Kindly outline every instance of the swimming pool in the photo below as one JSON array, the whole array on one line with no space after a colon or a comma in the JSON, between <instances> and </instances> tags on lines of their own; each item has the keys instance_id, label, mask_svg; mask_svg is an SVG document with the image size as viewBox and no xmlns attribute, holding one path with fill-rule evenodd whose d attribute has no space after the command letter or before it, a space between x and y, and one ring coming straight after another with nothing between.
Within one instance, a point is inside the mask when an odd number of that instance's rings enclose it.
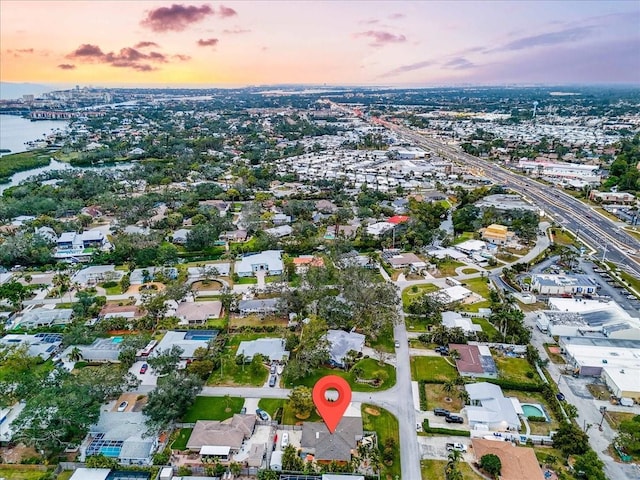
<instances>
[{"instance_id":1,"label":"swimming pool","mask_svg":"<svg viewBox=\"0 0 640 480\"><path fill-rule=\"evenodd\" d=\"M524 414L527 418L534 417L543 417L549 420L542 406L538 404L520 404Z\"/></svg>"},{"instance_id":2,"label":"swimming pool","mask_svg":"<svg viewBox=\"0 0 640 480\"><path fill-rule=\"evenodd\" d=\"M111 339L112 343L113 343L117 344L122 342L123 341L123 337L114 337Z\"/></svg>"}]
</instances>

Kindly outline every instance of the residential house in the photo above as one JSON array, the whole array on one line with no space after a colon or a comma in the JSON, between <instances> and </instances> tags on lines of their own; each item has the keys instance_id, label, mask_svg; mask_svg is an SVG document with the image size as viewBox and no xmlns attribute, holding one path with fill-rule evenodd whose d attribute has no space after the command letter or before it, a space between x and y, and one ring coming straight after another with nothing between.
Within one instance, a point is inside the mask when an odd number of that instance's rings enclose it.
<instances>
[{"instance_id":1,"label":"residential house","mask_svg":"<svg viewBox=\"0 0 640 480\"><path fill-rule=\"evenodd\" d=\"M172 243L180 245L184 245L187 243L188 237L190 230L186 229L179 229L175 231L170 235L171 241Z\"/></svg>"},{"instance_id":2,"label":"residential house","mask_svg":"<svg viewBox=\"0 0 640 480\"><path fill-rule=\"evenodd\" d=\"M123 271L115 270L115 265L99 265L95 266L87 267L80 270L72 277L71 282L73 283L77 283L82 286L92 286L102 282L113 281L119 281L125 274Z\"/></svg>"},{"instance_id":3,"label":"residential house","mask_svg":"<svg viewBox=\"0 0 640 480\"><path fill-rule=\"evenodd\" d=\"M454 246L454 248L468 255L474 253L483 251L486 247L486 242L479 240L467 240L461 243Z\"/></svg>"},{"instance_id":4,"label":"residential house","mask_svg":"<svg viewBox=\"0 0 640 480\"><path fill-rule=\"evenodd\" d=\"M276 227L265 229L264 233L276 238L283 238L288 236L293 233L293 228L289 225L282 225Z\"/></svg>"},{"instance_id":5,"label":"residential house","mask_svg":"<svg viewBox=\"0 0 640 480\"><path fill-rule=\"evenodd\" d=\"M281 275L283 271L282 252L281 250L268 250L263 252L244 255L240 260L235 263L235 273L241 277L247 277L254 276L258 272L264 272L268 275Z\"/></svg>"},{"instance_id":6,"label":"residential house","mask_svg":"<svg viewBox=\"0 0 640 480\"><path fill-rule=\"evenodd\" d=\"M101 230L88 230L79 234L75 232L63 232L56 242L58 250L76 249L95 248L99 248L105 245L106 241L106 238L104 234Z\"/></svg>"},{"instance_id":7,"label":"residential house","mask_svg":"<svg viewBox=\"0 0 640 480\"><path fill-rule=\"evenodd\" d=\"M343 330L328 330L326 338L329 344L330 363L335 366L342 368L344 367L344 360L348 352L352 350L361 354L365 344L366 335L354 332L347 332Z\"/></svg>"},{"instance_id":8,"label":"residential house","mask_svg":"<svg viewBox=\"0 0 640 480\"><path fill-rule=\"evenodd\" d=\"M131 285L138 285L158 280L161 276L173 280L178 279L178 270L174 267L148 267L146 268L139 268L132 271L129 279Z\"/></svg>"},{"instance_id":9,"label":"residential house","mask_svg":"<svg viewBox=\"0 0 640 480\"><path fill-rule=\"evenodd\" d=\"M327 230L324 236L324 238L328 240L332 240L336 238L355 238L357 234L358 229L358 225L332 225L327 227Z\"/></svg>"},{"instance_id":10,"label":"residential house","mask_svg":"<svg viewBox=\"0 0 640 480\"><path fill-rule=\"evenodd\" d=\"M231 460L233 455L239 452L245 441L251 437L255 429L256 419L255 415L234 414L232 418L222 421L208 421L198 420L195 425L187 443L187 449L194 452L198 452L202 457L216 458L223 461L227 461Z\"/></svg>"},{"instance_id":11,"label":"residential house","mask_svg":"<svg viewBox=\"0 0 640 480\"><path fill-rule=\"evenodd\" d=\"M133 305L119 305L111 303L103 306L98 316L99 320L108 320L114 318L123 318L132 320L143 316L143 310L139 306Z\"/></svg>"},{"instance_id":12,"label":"residential house","mask_svg":"<svg viewBox=\"0 0 640 480\"><path fill-rule=\"evenodd\" d=\"M534 449L526 447L518 447L509 442L475 438L472 440L473 452L476 462L479 462L484 455L493 454L500 458L501 465L500 480L543 480L546 478L540 466L537 458Z\"/></svg>"},{"instance_id":13,"label":"residential house","mask_svg":"<svg viewBox=\"0 0 640 480\"><path fill-rule=\"evenodd\" d=\"M179 325L203 325L210 319L216 319L221 317L223 307L221 301L214 301L192 302L180 302L175 312L175 316L180 319Z\"/></svg>"},{"instance_id":14,"label":"residential house","mask_svg":"<svg viewBox=\"0 0 640 480\"><path fill-rule=\"evenodd\" d=\"M295 265L297 273L302 273L306 271L310 267L324 267L324 262L323 258L311 255L302 255L293 259L293 264Z\"/></svg>"},{"instance_id":15,"label":"residential house","mask_svg":"<svg viewBox=\"0 0 640 480\"><path fill-rule=\"evenodd\" d=\"M482 331L482 327L473 323L469 317L464 317L458 312L446 311L442 313L442 325L448 328L460 328L468 335L477 333Z\"/></svg>"},{"instance_id":16,"label":"residential house","mask_svg":"<svg viewBox=\"0 0 640 480\"><path fill-rule=\"evenodd\" d=\"M328 200L323 199L321 200L317 200L315 203L315 209L322 213L329 214L335 213L338 209L338 207L332 202Z\"/></svg>"},{"instance_id":17,"label":"residential house","mask_svg":"<svg viewBox=\"0 0 640 480\"><path fill-rule=\"evenodd\" d=\"M272 217L272 221L275 226L289 224L292 222L292 217L288 215L281 213L277 213Z\"/></svg>"},{"instance_id":18,"label":"residential house","mask_svg":"<svg viewBox=\"0 0 640 480\"><path fill-rule=\"evenodd\" d=\"M426 268L427 264L426 262L415 254L410 252L408 253L399 253L395 254L392 252L389 253L383 252L383 259L391 266L395 269L399 269L410 268L414 270L419 270L423 268Z\"/></svg>"},{"instance_id":19,"label":"residential house","mask_svg":"<svg viewBox=\"0 0 640 480\"><path fill-rule=\"evenodd\" d=\"M44 226L42 227L36 228L34 233L44 239L50 243L56 243L58 239L57 235L51 227Z\"/></svg>"},{"instance_id":20,"label":"residential house","mask_svg":"<svg viewBox=\"0 0 640 480\"><path fill-rule=\"evenodd\" d=\"M440 290L436 292L429 294L435 296L439 298L442 303L449 304L457 302L461 302L472 296L473 292L465 287L460 285L458 285L445 288Z\"/></svg>"},{"instance_id":21,"label":"residential house","mask_svg":"<svg viewBox=\"0 0 640 480\"><path fill-rule=\"evenodd\" d=\"M73 349L78 348L82 354L82 359L86 361L111 363L118 362L121 346L122 337L110 337L108 338L99 338L89 345L76 345L67 347L60 355L60 358L66 360Z\"/></svg>"},{"instance_id":22,"label":"residential house","mask_svg":"<svg viewBox=\"0 0 640 480\"><path fill-rule=\"evenodd\" d=\"M348 463L356 452L358 443L364 436L362 417L349 417L345 416L341 420L333 434L329 432L324 422L304 422L302 431L301 444L302 451L308 455L312 455L317 463L328 463L332 462L343 463Z\"/></svg>"},{"instance_id":23,"label":"residential house","mask_svg":"<svg viewBox=\"0 0 640 480\"><path fill-rule=\"evenodd\" d=\"M18 334L8 334L0 339L0 345L7 347L19 347L23 345L27 346L29 356L33 357L40 356L43 360L47 360L58 351L62 343L63 335L59 334L45 333L39 333L34 335Z\"/></svg>"},{"instance_id":24,"label":"residential house","mask_svg":"<svg viewBox=\"0 0 640 480\"><path fill-rule=\"evenodd\" d=\"M512 240L515 235L514 233L509 231L507 227L502 225L496 224L492 224L487 227L480 230L481 234L481 238L492 244L497 245L505 245Z\"/></svg>"},{"instance_id":25,"label":"residential house","mask_svg":"<svg viewBox=\"0 0 640 480\"><path fill-rule=\"evenodd\" d=\"M260 338L252 341L242 341L239 346L237 351L237 355L243 355L245 360L246 361L250 362L256 354L260 354L266 359L271 362L285 362L289 357L289 352L285 348L285 340L280 338Z\"/></svg>"},{"instance_id":26,"label":"residential house","mask_svg":"<svg viewBox=\"0 0 640 480\"><path fill-rule=\"evenodd\" d=\"M395 228L396 224L384 221L386 222L378 222L371 224L366 227L366 232L374 237L378 237L391 230Z\"/></svg>"},{"instance_id":27,"label":"residential house","mask_svg":"<svg viewBox=\"0 0 640 480\"><path fill-rule=\"evenodd\" d=\"M17 316L13 323L12 328L31 329L43 327L49 327L59 325L66 325L70 323L73 313L73 309L62 309L39 307L28 310L24 310L21 314ZM47 307L55 307L55 305L47 305Z\"/></svg>"},{"instance_id":28,"label":"residential house","mask_svg":"<svg viewBox=\"0 0 640 480\"><path fill-rule=\"evenodd\" d=\"M456 361L456 366L460 375L468 377L478 377L497 378L497 368L488 347L484 345L462 344L450 344L448 349L458 351L459 357Z\"/></svg>"},{"instance_id":29,"label":"residential house","mask_svg":"<svg viewBox=\"0 0 640 480\"><path fill-rule=\"evenodd\" d=\"M472 430L509 431L518 431L522 425L519 416L523 414L519 401L515 398L505 398L500 387L490 383L482 382L480 383L466 384L465 389L469 396L469 405L464 407L469 423Z\"/></svg>"},{"instance_id":30,"label":"residential house","mask_svg":"<svg viewBox=\"0 0 640 480\"><path fill-rule=\"evenodd\" d=\"M207 200L205 201L200 201L199 204L200 206L210 208L214 208L218 210L220 216L223 217L227 214L231 206L231 203L220 200Z\"/></svg>"},{"instance_id":31,"label":"residential house","mask_svg":"<svg viewBox=\"0 0 640 480\"><path fill-rule=\"evenodd\" d=\"M245 230L235 230L231 231L228 231L221 234L219 238L222 240L232 242L244 242L247 240L248 232Z\"/></svg>"},{"instance_id":32,"label":"residential house","mask_svg":"<svg viewBox=\"0 0 640 480\"><path fill-rule=\"evenodd\" d=\"M112 411L102 411L98 423L89 428L88 445L81 448L81 458L84 459L89 456L102 454L110 458L114 458L124 465L152 465L152 456L158 444L156 435L147 435L148 427L145 423L147 419L143 412L129 411L122 412Z\"/></svg>"},{"instance_id":33,"label":"residential house","mask_svg":"<svg viewBox=\"0 0 640 480\"><path fill-rule=\"evenodd\" d=\"M257 314L262 315L273 314L279 311L279 298L270 298L268 299L262 299L240 300L238 304L238 309L240 314L246 316L246 315Z\"/></svg>"},{"instance_id":34,"label":"residential house","mask_svg":"<svg viewBox=\"0 0 640 480\"><path fill-rule=\"evenodd\" d=\"M218 330L192 330L188 331L167 331L154 350L155 355L170 349L174 346L182 348L181 360L187 360L193 359L195 351L199 348L207 348L208 342L216 338Z\"/></svg>"}]
</instances>

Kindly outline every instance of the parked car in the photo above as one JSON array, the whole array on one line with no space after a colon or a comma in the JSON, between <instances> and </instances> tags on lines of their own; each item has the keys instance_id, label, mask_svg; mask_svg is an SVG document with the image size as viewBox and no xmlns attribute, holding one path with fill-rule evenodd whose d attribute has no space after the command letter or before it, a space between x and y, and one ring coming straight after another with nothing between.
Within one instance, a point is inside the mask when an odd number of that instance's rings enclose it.
<instances>
[{"instance_id":1,"label":"parked car","mask_svg":"<svg viewBox=\"0 0 640 480\"><path fill-rule=\"evenodd\" d=\"M557 392L556 397L559 401L564 401L565 399L565 395L562 393L558 393Z\"/></svg>"},{"instance_id":2,"label":"parked car","mask_svg":"<svg viewBox=\"0 0 640 480\"><path fill-rule=\"evenodd\" d=\"M445 421L448 423L457 423L461 424L465 422L464 421L463 417L456 415L449 415L445 417Z\"/></svg>"},{"instance_id":3,"label":"parked car","mask_svg":"<svg viewBox=\"0 0 640 480\"><path fill-rule=\"evenodd\" d=\"M289 444L289 436L288 432L284 432L282 435L281 443L281 447L282 449L286 448Z\"/></svg>"},{"instance_id":4,"label":"parked car","mask_svg":"<svg viewBox=\"0 0 640 480\"><path fill-rule=\"evenodd\" d=\"M277 380L277 376L275 375L271 375L269 381L269 386L271 387L275 387Z\"/></svg>"},{"instance_id":5,"label":"parked car","mask_svg":"<svg viewBox=\"0 0 640 480\"><path fill-rule=\"evenodd\" d=\"M395 343L395 348L399 348L400 346L400 342L396 340Z\"/></svg>"},{"instance_id":6,"label":"parked car","mask_svg":"<svg viewBox=\"0 0 640 480\"><path fill-rule=\"evenodd\" d=\"M140 370L140 374L145 374L148 369L148 365L149 364L145 363L141 366Z\"/></svg>"},{"instance_id":7,"label":"parked car","mask_svg":"<svg viewBox=\"0 0 640 480\"><path fill-rule=\"evenodd\" d=\"M128 405L128 402L126 401L124 401L120 403L117 409L118 412L124 412Z\"/></svg>"},{"instance_id":8,"label":"parked car","mask_svg":"<svg viewBox=\"0 0 640 480\"><path fill-rule=\"evenodd\" d=\"M438 408L434 409L434 414L437 416L444 416L446 417L450 415L451 413L449 410L441 408Z\"/></svg>"},{"instance_id":9,"label":"parked car","mask_svg":"<svg viewBox=\"0 0 640 480\"><path fill-rule=\"evenodd\" d=\"M460 443L447 443L446 446L447 451L454 451L454 450L462 452L466 452L467 448L464 444Z\"/></svg>"},{"instance_id":10,"label":"parked car","mask_svg":"<svg viewBox=\"0 0 640 480\"><path fill-rule=\"evenodd\" d=\"M273 364L271 364L270 371L271 374L275 374L277 370L277 367L275 363Z\"/></svg>"},{"instance_id":11,"label":"parked car","mask_svg":"<svg viewBox=\"0 0 640 480\"><path fill-rule=\"evenodd\" d=\"M266 411L263 410L259 408L257 409L256 410L256 416L257 414L259 418L264 421L268 421L269 420L269 416Z\"/></svg>"}]
</instances>

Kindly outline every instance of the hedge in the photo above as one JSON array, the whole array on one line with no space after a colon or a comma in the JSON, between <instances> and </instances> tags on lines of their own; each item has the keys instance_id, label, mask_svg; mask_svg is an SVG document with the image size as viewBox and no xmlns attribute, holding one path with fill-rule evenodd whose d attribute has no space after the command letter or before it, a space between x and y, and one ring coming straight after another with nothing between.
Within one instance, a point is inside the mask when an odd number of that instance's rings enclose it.
<instances>
[{"instance_id":1,"label":"hedge","mask_svg":"<svg viewBox=\"0 0 640 480\"><path fill-rule=\"evenodd\" d=\"M427 398L426 393L426 386L427 382L423 380L419 380L421 381L418 381L419 389L419 398L420 408L423 412L428 410Z\"/></svg>"},{"instance_id":2,"label":"hedge","mask_svg":"<svg viewBox=\"0 0 640 480\"><path fill-rule=\"evenodd\" d=\"M461 430L445 428L434 427L430 427L428 419L425 419L422 424L424 433L428 433L439 434L457 436L461 436L470 437L470 432L466 430Z\"/></svg>"},{"instance_id":3,"label":"hedge","mask_svg":"<svg viewBox=\"0 0 640 480\"><path fill-rule=\"evenodd\" d=\"M530 392L542 392L544 384L538 383L527 383L508 380L495 378L487 378L483 381L497 385L504 389L511 390L516 390Z\"/></svg>"}]
</instances>

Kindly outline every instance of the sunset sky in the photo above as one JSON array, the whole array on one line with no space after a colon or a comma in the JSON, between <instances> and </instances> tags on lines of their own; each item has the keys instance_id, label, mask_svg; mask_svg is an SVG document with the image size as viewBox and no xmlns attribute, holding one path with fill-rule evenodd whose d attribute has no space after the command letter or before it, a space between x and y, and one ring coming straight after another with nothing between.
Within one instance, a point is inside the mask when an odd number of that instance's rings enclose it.
<instances>
[{"instance_id":1,"label":"sunset sky","mask_svg":"<svg viewBox=\"0 0 640 480\"><path fill-rule=\"evenodd\" d=\"M0 0L0 80L4 82L33 82L51 84L109 85L204 86L288 83L406 85L537 83L640 83L640 2L636 1L453 1L408 2L332 1L230 1L226 2L100 1L58 1Z\"/></svg>"}]
</instances>

